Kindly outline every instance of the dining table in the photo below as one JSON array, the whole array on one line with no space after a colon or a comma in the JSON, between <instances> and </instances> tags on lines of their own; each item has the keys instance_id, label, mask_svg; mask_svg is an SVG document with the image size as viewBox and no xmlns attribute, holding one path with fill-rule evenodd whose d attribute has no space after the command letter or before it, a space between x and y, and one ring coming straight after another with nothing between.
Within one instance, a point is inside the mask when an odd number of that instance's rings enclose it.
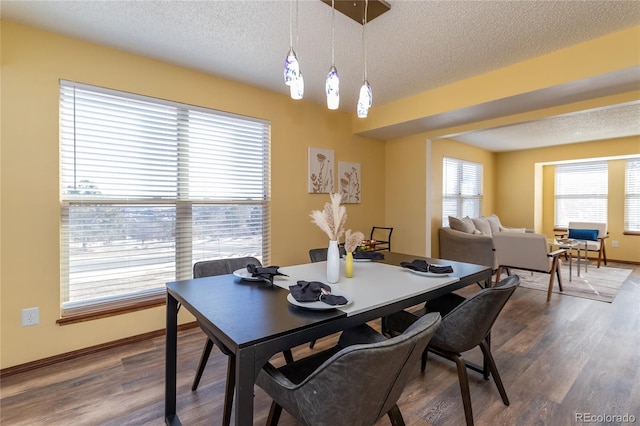
<instances>
[{"instance_id":1,"label":"dining table","mask_svg":"<svg viewBox=\"0 0 640 426\"><path fill-rule=\"evenodd\" d=\"M255 379L264 365L276 354L294 347L391 314L476 283L483 287L491 286L492 269L485 266L392 252L380 252L385 258L378 260L362 259L354 263L353 277L346 279L342 260L339 282L331 284L326 281L326 262L307 263L278 268L285 276L274 276L273 283L248 276L243 269L231 274L177 281L167 283L166 319L165 410L165 424L180 425L176 403L178 310L180 306L190 312L200 324L219 339L236 357L235 380L235 425L253 425L253 404ZM313 302L313 306L298 302L290 295L289 286L295 285L299 281L318 281L330 285L333 294L346 296L348 303L335 307L319 302ZM401 267L400 262L410 262L416 259L426 260L429 264L450 265L453 271L447 274L426 273Z\"/></svg>"}]
</instances>

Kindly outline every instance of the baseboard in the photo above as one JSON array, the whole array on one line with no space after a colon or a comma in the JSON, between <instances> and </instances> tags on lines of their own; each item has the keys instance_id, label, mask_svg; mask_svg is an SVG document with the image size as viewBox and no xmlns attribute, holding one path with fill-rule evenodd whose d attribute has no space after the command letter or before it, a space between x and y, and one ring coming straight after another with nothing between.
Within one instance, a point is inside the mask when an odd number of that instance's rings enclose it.
<instances>
[{"instance_id":1,"label":"baseboard","mask_svg":"<svg viewBox=\"0 0 640 426\"><path fill-rule=\"evenodd\" d=\"M640 262L630 261L625 260L607 259L607 263L617 263L635 265L640 265ZM597 263L597 258L590 258L591 261L596 261ZM604 266L604 262L601 262L601 266Z\"/></svg>"},{"instance_id":2,"label":"baseboard","mask_svg":"<svg viewBox=\"0 0 640 426\"><path fill-rule=\"evenodd\" d=\"M130 343L139 342L165 335L165 329L161 329L146 333L121 339L69 352L6 368L0 370L0 378L7 377L16 374L28 371L84 356L90 354L125 345ZM177 326L179 331L187 330L198 326L197 322L194 321Z\"/></svg>"}]
</instances>

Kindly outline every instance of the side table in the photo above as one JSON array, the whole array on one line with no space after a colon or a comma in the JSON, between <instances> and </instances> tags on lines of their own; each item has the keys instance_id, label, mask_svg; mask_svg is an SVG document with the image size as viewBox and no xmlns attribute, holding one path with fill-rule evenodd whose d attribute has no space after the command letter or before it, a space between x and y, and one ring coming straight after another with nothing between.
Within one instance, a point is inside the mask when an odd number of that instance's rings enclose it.
<instances>
[{"instance_id":1,"label":"side table","mask_svg":"<svg viewBox=\"0 0 640 426\"><path fill-rule=\"evenodd\" d=\"M556 246L562 249L566 249L569 254L569 281L572 281L572 256L573 250L577 250L577 276L580 277L581 255L581 250L584 250L585 268L585 272L587 272L588 265L587 250L587 245L586 241L573 239L555 239L549 242L550 246Z\"/></svg>"}]
</instances>

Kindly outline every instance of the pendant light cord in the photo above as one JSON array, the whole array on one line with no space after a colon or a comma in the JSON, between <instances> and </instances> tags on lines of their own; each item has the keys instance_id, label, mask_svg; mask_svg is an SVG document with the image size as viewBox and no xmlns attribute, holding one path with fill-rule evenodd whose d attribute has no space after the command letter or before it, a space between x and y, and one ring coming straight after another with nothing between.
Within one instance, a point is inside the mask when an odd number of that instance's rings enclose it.
<instances>
[{"instance_id":1,"label":"pendant light cord","mask_svg":"<svg viewBox=\"0 0 640 426\"><path fill-rule=\"evenodd\" d=\"M363 21L363 32L362 37L364 53L364 79L366 82L367 78L367 55L366 32L366 28L368 13L368 0L365 0L365 5Z\"/></svg>"},{"instance_id":2,"label":"pendant light cord","mask_svg":"<svg viewBox=\"0 0 640 426\"><path fill-rule=\"evenodd\" d=\"M292 8L293 0L290 0L290 17L289 21L290 25L290 45L291 51L293 48L293 37L292 18L293 20L292 13Z\"/></svg>"},{"instance_id":3,"label":"pendant light cord","mask_svg":"<svg viewBox=\"0 0 640 426\"><path fill-rule=\"evenodd\" d=\"M335 33L334 23L335 19L335 0L332 0L332 62L332 66L335 65L334 56Z\"/></svg>"},{"instance_id":4,"label":"pendant light cord","mask_svg":"<svg viewBox=\"0 0 640 426\"><path fill-rule=\"evenodd\" d=\"M299 49L299 10L298 8L299 4L299 0L296 0L296 25L295 23L296 29L296 45Z\"/></svg>"}]
</instances>

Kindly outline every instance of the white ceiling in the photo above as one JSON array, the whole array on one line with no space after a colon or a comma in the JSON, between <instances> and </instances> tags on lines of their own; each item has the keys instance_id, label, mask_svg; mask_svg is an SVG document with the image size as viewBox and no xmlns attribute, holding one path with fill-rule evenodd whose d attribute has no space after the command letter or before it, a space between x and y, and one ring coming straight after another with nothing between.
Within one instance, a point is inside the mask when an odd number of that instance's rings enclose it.
<instances>
[{"instance_id":1,"label":"white ceiling","mask_svg":"<svg viewBox=\"0 0 640 426\"><path fill-rule=\"evenodd\" d=\"M373 89L374 107L418 93L500 68L640 24L640 1L412 1L390 0L391 10L367 24L368 79ZM288 95L288 89L283 83L282 67L289 45L289 1L150 1L2 1L0 11L2 18L144 56L180 65ZM640 104L635 103L535 122L454 136L458 140L496 151L519 149L640 134ZM293 41L305 79L305 100L324 105L324 80L331 63L331 8L319 0L299 0L299 37ZM341 109L354 112L363 71L362 26L336 11L335 22L335 64L340 74ZM388 138L404 134L414 128L420 129L421 123L410 123L371 136ZM625 89L640 88L640 71L636 70L627 78ZM583 83L583 97L595 88ZM531 100L519 98L520 109ZM519 108L513 101L510 108Z\"/></svg>"}]
</instances>

